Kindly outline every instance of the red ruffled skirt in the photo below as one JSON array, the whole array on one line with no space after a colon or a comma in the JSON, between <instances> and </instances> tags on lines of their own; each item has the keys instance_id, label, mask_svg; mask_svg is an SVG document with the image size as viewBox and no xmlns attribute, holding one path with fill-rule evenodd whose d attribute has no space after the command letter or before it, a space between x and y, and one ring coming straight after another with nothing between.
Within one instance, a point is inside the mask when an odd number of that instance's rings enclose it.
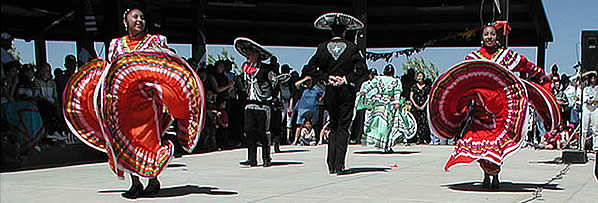
<instances>
[{"instance_id":1,"label":"red ruffled skirt","mask_svg":"<svg viewBox=\"0 0 598 203\"><path fill-rule=\"evenodd\" d=\"M480 60L472 60L459 63L454 66L436 80L432 87L429 99L428 116L430 126L435 135L448 139L457 137L455 150L446 163L444 169L448 170L455 165L466 164L481 160L485 163L491 163L500 166L504 159L519 149L522 142L522 135L527 134L530 119L528 91L532 91L536 94L544 95L536 90L528 90L527 84L499 64L490 61ZM543 107L552 106L544 100L534 100L534 103L547 104ZM555 118L546 118L552 119L552 123L556 122Z\"/></svg>"},{"instance_id":2,"label":"red ruffled skirt","mask_svg":"<svg viewBox=\"0 0 598 203\"><path fill-rule=\"evenodd\" d=\"M90 80L97 81L97 86L92 88L93 84L88 84L89 88L85 88L79 99L85 105L77 105L73 96L65 94L65 110L65 116L73 132L77 132L78 137L95 148L103 149L107 152L111 169L121 178L126 171L144 177L156 177L167 165L174 151L174 145L168 140L162 137L174 120L178 141L185 150L190 152L197 144L204 121L205 107L203 86L197 75L185 61L167 51L157 50L128 53L118 56L111 64L103 69L101 76L94 73ZM71 80L75 83L81 83L77 78L84 78L85 72L79 71ZM93 125L82 125L72 124L84 120L92 124L95 118L98 122ZM95 142L91 141L96 139L104 142L103 148ZM70 112L86 112L80 114L68 113ZM75 89L76 84L68 87Z\"/></svg>"}]
</instances>

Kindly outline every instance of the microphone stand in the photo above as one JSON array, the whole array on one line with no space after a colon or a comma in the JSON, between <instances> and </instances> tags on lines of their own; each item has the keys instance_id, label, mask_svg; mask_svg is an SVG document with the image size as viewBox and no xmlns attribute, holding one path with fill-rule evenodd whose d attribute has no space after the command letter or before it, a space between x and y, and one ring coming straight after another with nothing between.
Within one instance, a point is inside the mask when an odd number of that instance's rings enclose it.
<instances>
[{"instance_id":1,"label":"microphone stand","mask_svg":"<svg viewBox=\"0 0 598 203\"><path fill-rule=\"evenodd\" d=\"M572 68L575 68L577 73L577 77L578 81L577 82L578 86L576 87L580 88L580 93L581 91L580 97L580 101L579 122L580 127L579 130L579 141L580 143L578 149L585 152L585 139L586 135L583 134L583 108L584 84L582 74L583 69L580 62L579 62ZM577 94L577 90L576 93L574 94Z\"/></svg>"},{"instance_id":2,"label":"microphone stand","mask_svg":"<svg viewBox=\"0 0 598 203\"><path fill-rule=\"evenodd\" d=\"M583 92L584 84L582 80L582 74L583 68L579 62L573 68L577 70L577 73L576 73L578 81L577 84L577 88L581 88L581 93L580 98L581 102L581 108L578 114L580 117L578 126L579 128L579 146L577 150L566 150L562 151L562 161L565 163L575 163L582 164L587 163L588 159L587 160L587 155L585 149L585 135L583 135ZM575 93L576 96L578 92L576 88ZM576 104L573 105L576 106Z\"/></svg>"}]
</instances>

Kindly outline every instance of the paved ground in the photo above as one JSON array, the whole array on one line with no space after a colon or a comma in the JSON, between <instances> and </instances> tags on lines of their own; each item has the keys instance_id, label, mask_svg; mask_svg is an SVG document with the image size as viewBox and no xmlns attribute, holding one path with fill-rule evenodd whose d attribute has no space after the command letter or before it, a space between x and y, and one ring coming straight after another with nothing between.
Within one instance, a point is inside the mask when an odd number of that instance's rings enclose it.
<instances>
[{"instance_id":1,"label":"paved ground","mask_svg":"<svg viewBox=\"0 0 598 203\"><path fill-rule=\"evenodd\" d=\"M282 147L285 153L273 154L273 167L267 168L257 167L249 168L240 166L238 162L245 159L246 149L185 156L174 160L160 177L163 189L156 196L139 198L135 201L171 202L391 202L598 202L598 184L592 175L595 158L591 153L589 163L572 165L543 163L560 156L560 151L523 149L509 158L504 164L501 174L501 189L496 191L482 190L480 184L482 173L477 164L456 167L450 172L442 172L442 167L452 150L452 146L396 146L394 154L381 154L370 148L353 145L348 152L347 165L351 170L348 175L328 175L325 163L326 146L298 147ZM0 174L0 201L4 203L15 202L128 202L119 195L129 187L129 180L120 181L110 171L105 163L6 173Z\"/></svg>"}]
</instances>

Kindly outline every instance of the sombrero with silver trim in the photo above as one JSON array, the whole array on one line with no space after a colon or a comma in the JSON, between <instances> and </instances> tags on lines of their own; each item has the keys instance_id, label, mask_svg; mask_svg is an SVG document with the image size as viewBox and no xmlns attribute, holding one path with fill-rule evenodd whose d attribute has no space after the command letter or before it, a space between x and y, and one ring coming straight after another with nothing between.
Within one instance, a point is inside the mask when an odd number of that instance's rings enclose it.
<instances>
[{"instance_id":1,"label":"sombrero with silver trim","mask_svg":"<svg viewBox=\"0 0 598 203\"><path fill-rule=\"evenodd\" d=\"M358 30L363 28L364 26L363 22L362 22L358 19L350 15L342 13L327 13L323 15L319 17L318 17L314 23L314 27L318 29L327 30L331 30L333 25L335 24L344 26L347 30Z\"/></svg>"},{"instance_id":2,"label":"sombrero with silver trim","mask_svg":"<svg viewBox=\"0 0 598 203\"><path fill-rule=\"evenodd\" d=\"M234 40L234 45L235 49L239 54L245 56L243 57L247 57L247 54L248 50L252 49L258 52L259 54L259 60L263 61L268 59L271 58L272 54L271 52L259 44L255 42L250 39L243 37L239 37Z\"/></svg>"}]
</instances>

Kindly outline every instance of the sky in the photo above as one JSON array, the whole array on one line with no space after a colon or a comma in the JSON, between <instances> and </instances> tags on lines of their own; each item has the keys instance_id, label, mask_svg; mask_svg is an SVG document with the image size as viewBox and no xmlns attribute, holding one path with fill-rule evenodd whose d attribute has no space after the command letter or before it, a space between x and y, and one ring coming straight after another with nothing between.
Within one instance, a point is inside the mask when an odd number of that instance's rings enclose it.
<instances>
[{"instance_id":1,"label":"sky","mask_svg":"<svg viewBox=\"0 0 598 203\"><path fill-rule=\"evenodd\" d=\"M554 40L547 45L545 63L547 67L557 64L561 73L572 75L576 71L571 68L581 60L581 51L580 43L582 30L598 30L598 15L595 11L598 7L598 0L571 0L567 1L553 0L545 0L543 4L552 32ZM479 47L468 47L464 48L427 48L414 56L422 56L428 63L432 63L442 72L463 59L469 53ZM298 72L314 53L316 44L312 47L284 47L263 45L279 57L279 64L288 64ZM64 58L67 54L75 54L75 42L47 41L48 62L55 68L63 68ZM15 45L20 52L24 63L34 62L33 42L26 42L16 38ZM208 54L216 55L225 49L234 57L237 64L241 64L244 58L233 50L232 45L207 45ZM537 51L536 47L508 47L525 56L533 62L536 62ZM191 46L186 44L168 44L177 51L177 55L187 58L191 56ZM394 58L391 62L397 69L397 75L403 75L401 67L406 61L405 57ZM368 67L378 69L379 74L386 64L385 60L374 61L368 61ZM383 52L401 50L401 46L396 48L389 48L367 49L372 52ZM96 53L103 58L105 46L101 43L96 43Z\"/></svg>"}]
</instances>

